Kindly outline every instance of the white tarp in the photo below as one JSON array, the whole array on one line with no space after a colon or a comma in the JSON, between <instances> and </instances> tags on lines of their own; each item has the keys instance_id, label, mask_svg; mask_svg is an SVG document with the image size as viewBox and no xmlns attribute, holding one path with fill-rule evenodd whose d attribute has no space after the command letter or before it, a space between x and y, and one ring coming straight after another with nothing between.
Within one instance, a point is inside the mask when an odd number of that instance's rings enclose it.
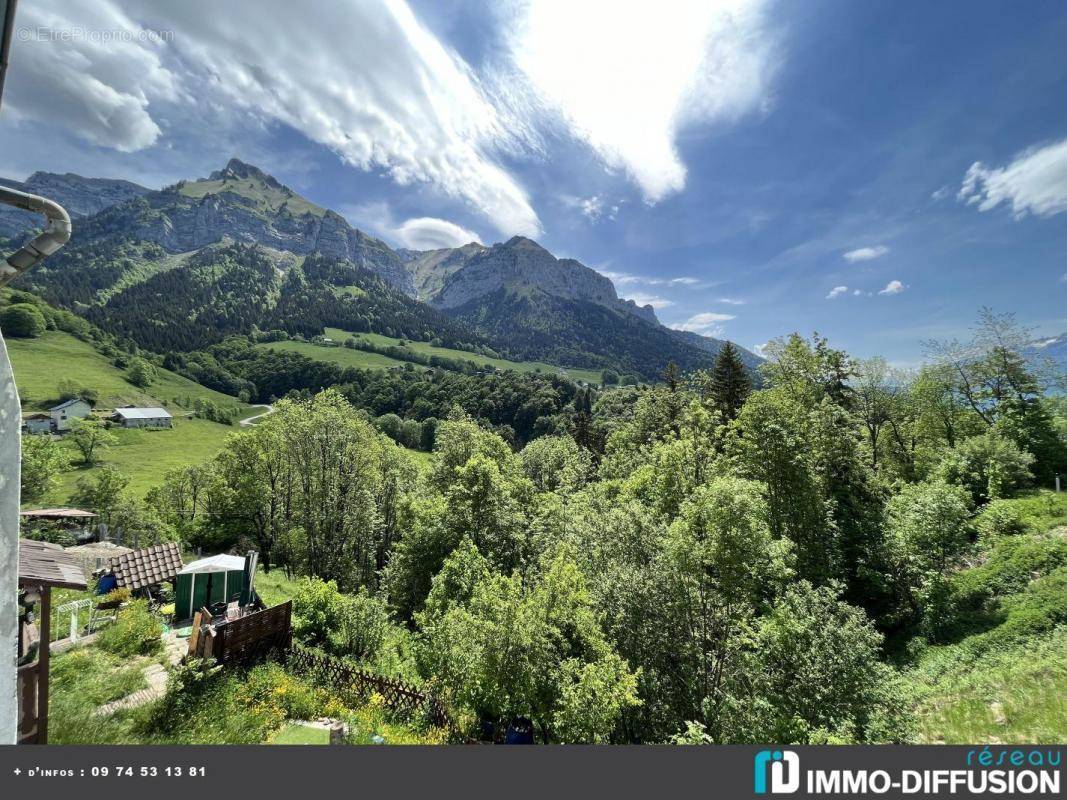
<instances>
[{"instance_id":1,"label":"white tarp","mask_svg":"<svg viewBox=\"0 0 1067 800\"><path fill-rule=\"evenodd\" d=\"M209 557L191 563L182 568L178 574L189 574L212 573L235 571L243 571L245 567L245 557L224 554Z\"/></svg>"}]
</instances>

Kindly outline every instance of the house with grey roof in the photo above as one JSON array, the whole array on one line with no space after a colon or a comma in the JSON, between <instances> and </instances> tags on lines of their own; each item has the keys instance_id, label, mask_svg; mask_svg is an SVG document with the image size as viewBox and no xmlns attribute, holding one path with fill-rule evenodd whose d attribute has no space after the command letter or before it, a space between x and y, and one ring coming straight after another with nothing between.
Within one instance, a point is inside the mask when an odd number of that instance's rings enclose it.
<instances>
[{"instance_id":1,"label":"house with grey roof","mask_svg":"<svg viewBox=\"0 0 1067 800\"><path fill-rule=\"evenodd\" d=\"M125 428L170 428L172 424L172 414L160 407L127 407L115 409L111 419Z\"/></svg>"},{"instance_id":2,"label":"house with grey roof","mask_svg":"<svg viewBox=\"0 0 1067 800\"><path fill-rule=\"evenodd\" d=\"M91 413L92 409L91 405L81 398L73 398L49 409L53 431L65 431L71 429L71 422L75 419L84 419Z\"/></svg>"}]
</instances>

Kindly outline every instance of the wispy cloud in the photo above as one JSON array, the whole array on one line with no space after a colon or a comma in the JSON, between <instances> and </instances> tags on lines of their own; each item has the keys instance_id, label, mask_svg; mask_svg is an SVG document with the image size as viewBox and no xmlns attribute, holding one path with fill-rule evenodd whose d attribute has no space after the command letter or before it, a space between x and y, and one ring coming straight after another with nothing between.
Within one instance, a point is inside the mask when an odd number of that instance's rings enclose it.
<instances>
[{"instance_id":1,"label":"wispy cloud","mask_svg":"<svg viewBox=\"0 0 1067 800\"><path fill-rule=\"evenodd\" d=\"M846 294L849 290L847 286L842 285L833 287L827 295L825 299L832 300L837 298L842 295Z\"/></svg>"},{"instance_id":2,"label":"wispy cloud","mask_svg":"<svg viewBox=\"0 0 1067 800\"><path fill-rule=\"evenodd\" d=\"M565 206L578 211L591 222L598 222L602 217L613 221L619 212L619 204L608 201L600 194L587 197L577 197L570 195L563 195L560 199Z\"/></svg>"},{"instance_id":3,"label":"wispy cloud","mask_svg":"<svg viewBox=\"0 0 1067 800\"><path fill-rule=\"evenodd\" d=\"M991 168L980 162L975 162L967 171L957 196L959 200L975 206L981 211L989 211L1004 203L1010 204L1014 218L1019 219L1029 214L1045 217L1067 211L1067 138L1054 143L1029 149L1019 154L1005 167Z\"/></svg>"},{"instance_id":4,"label":"wispy cloud","mask_svg":"<svg viewBox=\"0 0 1067 800\"><path fill-rule=\"evenodd\" d=\"M714 312L704 312L693 315L683 322L670 325L673 329L706 334L718 334L722 332L721 323L735 319L736 315Z\"/></svg>"},{"instance_id":5,"label":"wispy cloud","mask_svg":"<svg viewBox=\"0 0 1067 800\"><path fill-rule=\"evenodd\" d=\"M899 280L890 280L883 289L879 290L878 295L894 295L902 292L908 287Z\"/></svg>"},{"instance_id":6,"label":"wispy cloud","mask_svg":"<svg viewBox=\"0 0 1067 800\"><path fill-rule=\"evenodd\" d=\"M773 38L767 31L766 0L686 1L659 3L653 14L641 3L575 3L570 0L542 0L520 3L511 27L510 50L514 63L543 107L555 111L573 135L589 144L610 168L622 168L641 189L647 201L654 202L685 187L686 169L676 148L677 133L692 123L729 122L766 104L768 87L775 64Z\"/></svg>"},{"instance_id":7,"label":"wispy cloud","mask_svg":"<svg viewBox=\"0 0 1067 800\"><path fill-rule=\"evenodd\" d=\"M843 258L850 263L860 262L873 260L881 257L885 255L889 252L889 247L882 245L868 246L859 248L843 253Z\"/></svg>"},{"instance_id":8,"label":"wispy cloud","mask_svg":"<svg viewBox=\"0 0 1067 800\"><path fill-rule=\"evenodd\" d=\"M224 3L206 4L100 0L92 4L44 0L20 8L26 29L130 31L130 38L20 41L18 69L10 75L8 101L21 117L38 120L97 146L132 152L161 144L171 134L202 125L208 112L251 132L282 124L327 148L356 169L381 172L400 185L425 184L483 214L503 235L537 235L542 227L522 184L500 164L499 152L528 152L537 140L529 125L490 97L469 65L418 21L404 0L342 0L320 5L312 15L301 5L281 0L261 0L251 15L246 4ZM170 32L168 39L147 36L149 30ZM353 30L359 32L359 46L352 46Z\"/></svg>"},{"instance_id":9,"label":"wispy cloud","mask_svg":"<svg viewBox=\"0 0 1067 800\"><path fill-rule=\"evenodd\" d=\"M604 269L597 269L599 273L610 279L617 285L631 285L638 284L648 286L666 286L670 287L681 286L692 286L700 283L699 279L685 276L670 278L661 278L638 275Z\"/></svg>"},{"instance_id":10,"label":"wispy cloud","mask_svg":"<svg viewBox=\"0 0 1067 800\"><path fill-rule=\"evenodd\" d=\"M747 301L741 299L725 297L719 297L716 302L723 304L737 306L745 305Z\"/></svg>"}]
</instances>

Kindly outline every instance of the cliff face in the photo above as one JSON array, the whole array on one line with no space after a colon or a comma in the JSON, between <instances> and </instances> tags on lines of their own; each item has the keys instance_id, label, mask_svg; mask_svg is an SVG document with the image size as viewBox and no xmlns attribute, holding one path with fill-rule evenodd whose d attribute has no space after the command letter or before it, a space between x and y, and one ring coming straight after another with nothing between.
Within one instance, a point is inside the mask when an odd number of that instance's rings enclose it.
<instances>
[{"instance_id":1,"label":"cliff face","mask_svg":"<svg viewBox=\"0 0 1067 800\"><path fill-rule=\"evenodd\" d=\"M70 173L63 174L36 172L23 182L0 178L0 184L22 191L40 195L56 201L66 209L73 219L88 217L112 206L149 193L150 189L125 180L87 178ZM0 237L16 237L42 226L43 218L25 211L0 205Z\"/></svg>"},{"instance_id":2,"label":"cliff face","mask_svg":"<svg viewBox=\"0 0 1067 800\"><path fill-rule=\"evenodd\" d=\"M439 289L425 291L425 297L430 303L442 309L459 308L502 289L512 293L536 292L567 300L577 300L595 303L620 312L629 313L654 324L658 324L651 307L639 307L631 301L620 300L610 279L572 259L558 259L540 245L524 237L515 237L505 243L494 245L490 248L468 245L465 252L451 251L451 255L442 257L426 271L438 271ZM422 286L432 289L432 282L424 277Z\"/></svg>"}]
</instances>

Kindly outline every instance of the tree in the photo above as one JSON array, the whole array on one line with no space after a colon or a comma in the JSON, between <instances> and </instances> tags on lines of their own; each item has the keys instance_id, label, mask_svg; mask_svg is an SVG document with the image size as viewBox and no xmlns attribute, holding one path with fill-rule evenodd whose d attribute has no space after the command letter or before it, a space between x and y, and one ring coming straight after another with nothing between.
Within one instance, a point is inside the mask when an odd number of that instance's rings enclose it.
<instances>
[{"instance_id":1,"label":"tree","mask_svg":"<svg viewBox=\"0 0 1067 800\"><path fill-rule=\"evenodd\" d=\"M726 420L732 420L736 418L752 389L751 381L736 347L728 340L719 351L706 384L706 391L716 408Z\"/></svg>"},{"instance_id":2,"label":"tree","mask_svg":"<svg viewBox=\"0 0 1067 800\"><path fill-rule=\"evenodd\" d=\"M470 575L475 581L467 598L464 591L455 592L448 603L435 602L417 616L420 629L416 654L421 674L434 677L456 702L498 725L518 715L530 717L545 742L595 742L608 740L623 710L637 704L635 676L603 638L583 575L565 547L547 555L536 575L524 580L517 572L508 577L479 566L468 545L447 561L442 574L453 576ZM464 566L450 564L452 558L462 559ZM463 582L448 578L450 586L461 586Z\"/></svg>"},{"instance_id":3,"label":"tree","mask_svg":"<svg viewBox=\"0 0 1067 800\"><path fill-rule=\"evenodd\" d=\"M592 459L588 451L579 447L573 438L564 436L543 436L527 444L520 454L523 469L537 491L546 492L560 491L567 492L575 491L586 483L592 470Z\"/></svg>"},{"instance_id":4,"label":"tree","mask_svg":"<svg viewBox=\"0 0 1067 800\"><path fill-rule=\"evenodd\" d=\"M116 437L111 433L98 421L89 419L73 419L67 437L74 445L82 457L82 463L89 465L95 464L101 452L116 442Z\"/></svg>"},{"instance_id":5,"label":"tree","mask_svg":"<svg viewBox=\"0 0 1067 800\"><path fill-rule=\"evenodd\" d=\"M611 386L618 385L620 381L619 375L615 370L609 369L602 370L601 381L604 386Z\"/></svg>"},{"instance_id":6,"label":"tree","mask_svg":"<svg viewBox=\"0 0 1067 800\"><path fill-rule=\"evenodd\" d=\"M871 458L871 468L876 471L879 466L880 440L883 430L890 422L893 416L894 404L894 388L890 382L890 375L887 362L882 358L874 358L856 363L855 405L856 411L863 424L867 434L867 442Z\"/></svg>"},{"instance_id":7,"label":"tree","mask_svg":"<svg viewBox=\"0 0 1067 800\"><path fill-rule=\"evenodd\" d=\"M44 499L56 484L59 472L66 466L68 462L59 445L48 436L23 436L21 444L21 498L23 503L36 503Z\"/></svg>"},{"instance_id":8,"label":"tree","mask_svg":"<svg viewBox=\"0 0 1067 800\"><path fill-rule=\"evenodd\" d=\"M157 373L155 367L144 359L138 358L133 361L126 373L126 379L133 385L139 388L144 389L148 389L156 378Z\"/></svg>"},{"instance_id":9,"label":"tree","mask_svg":"<svg viewBox=\"0 0 1067 800\"><path fill-rule=\"evenodd\" d=\"M110 465L103 465L93 476L78 479L72 500L77 506L94 511L100 516L100 521L111 527L113 518L125 499L125 491L130 481L129 477Z\"/></svg>"},{"instance_id":10,"label":"tree","mask_svg":"<svg viewBox=\"0 0 1067 800\"><path fill-rule=\"evenodd\" d=\"M1012 441L1002 436L994 429L983 434L965 439L944 454L934 474L945 482L966 488L973 502L979 505L995 499L1009 497L1028 484L1032 478L1031 467L1035 459L1030 453L1022 450Z\"/></svg>"},{"instance_id":11,"label":"tree","mask_svg":"<svg viewBox=\"0 0 1067 800\"><path fill-rule=\"evenodd\" d=\"M29 303L16 303L9 306L0 313L0 330L4 335L15 338L35 338L41 335L46 329L46 320L37 306Z\"/></svg>"},{"instance_id":12,"label":"tree","mask_svg":"<svg viewBox=\"0 0 1067 800\"><path fill-rule=\"evenodd\" d=\"M735 478L716 478L697 491L682 509L679 519L672 525L665 547L670 613L671 646L684 689L679 698L680 719L701 721L718 741L727 722L725 682L736 666L741 647L758 602L789 576L790 547L787 541L773 538L767 519L767 508L759 484Z\"/></svg>"},{"instance_id":13,"label":"tree","mask_svg":"<svg viewBox=\"0 0 1067 800\"><path fill-rule=\"evenodd\" d=\"M834 587L814 588L804 580L790 586L768 613L760 618L745 652L742 668L732 675L729 687L731 713L726 715L727 741L811 743L902 741L907 736L903 699L892 669L879 661L882 639L862 610L838 600Z\"/></svg>"},{"instance_id":14,"label":"tree","mask_svg":"<svg viewBox=\"0 0 1067 800\"><path fill-rule=\"evenodd\" d=\"M909 604L914 614L918 614L922 602L956 564L968 543L968 523L970 515L970 503L966 491L961 487L935 482L905 485L886 505L886 543L903 599Z\"/></svg>"}]
</instances>

